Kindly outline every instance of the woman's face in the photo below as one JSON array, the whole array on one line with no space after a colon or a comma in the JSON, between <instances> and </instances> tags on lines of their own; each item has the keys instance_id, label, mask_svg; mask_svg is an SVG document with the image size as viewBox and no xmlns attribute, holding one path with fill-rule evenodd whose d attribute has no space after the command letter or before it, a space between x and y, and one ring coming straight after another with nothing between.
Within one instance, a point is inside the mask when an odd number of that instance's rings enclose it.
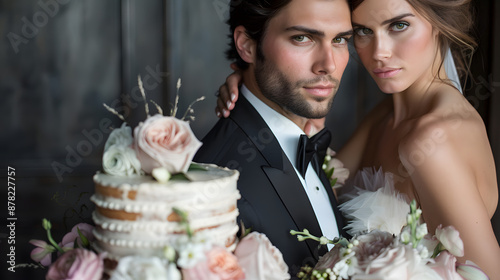
<instances>
[{"instance_id":1,"label":"woman's face","mask_svg":"<svg viewBox=\"0 0 500 280\"><path fill-rule=\"evenodd\" d=\"M438 42L437 33L433 29L431 24L414 10L412 6L405 0L365 0L352 12L352 18L354 33L354 45L362 62L381 90L386 93L395 93L404 91L414 84L421 84L425 87L433 78L433 68L436 57Z\"/></svg>"}]
</instances>

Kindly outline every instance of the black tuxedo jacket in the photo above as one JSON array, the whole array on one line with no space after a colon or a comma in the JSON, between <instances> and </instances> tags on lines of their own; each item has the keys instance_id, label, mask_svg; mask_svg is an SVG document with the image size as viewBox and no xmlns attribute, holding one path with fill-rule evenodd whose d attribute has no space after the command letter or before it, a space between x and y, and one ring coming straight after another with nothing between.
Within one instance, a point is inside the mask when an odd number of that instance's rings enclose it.
<instances>
[{"instance_id":1,"label":"black tuxedo jacket","mask_svg":"<svg viewBox=\"0 0 500 280\"><path fill-rule=\"evenodd\" d=\"M194 158L194 162L212 163L240 171L238 186L242 198L238 201L239 218L247 228L266 234L270 240L282 253L292 276L305 264L314 265L318 258L326 252L326 246L319 246L318 242L310 240L303 242L299 242L296 237L289 233L291 229L301 231L305 228L318 237L322 235L318 222L306 193L291 163L282 150L277 140L265 122L259 114L244 96L240 95L236 108L231 112L230 118L220 119L202 141L203 145ZM342 218L338 210L336 200L330 187L326 187L337 221L340 233L344 236ZM320 176L324 184L330 185L324 173Z\"/></svg>"}]
</instances>

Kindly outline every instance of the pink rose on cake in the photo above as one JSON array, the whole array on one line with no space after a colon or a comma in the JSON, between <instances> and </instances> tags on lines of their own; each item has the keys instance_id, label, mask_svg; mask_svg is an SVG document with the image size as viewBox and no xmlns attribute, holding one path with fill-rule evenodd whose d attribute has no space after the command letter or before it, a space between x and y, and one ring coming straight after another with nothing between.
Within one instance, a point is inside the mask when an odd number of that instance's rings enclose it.
<instances>
[{"instance_id":1,"label":"pink rose on cake","mask_svg":"<svg viewBox=\"0 0 500 280\"><path fill-rule=\"evenodd\" d=\"M143 170L149 174L156 168L163 167L173 174L187 171L194 155L201 145L201 143L195 136L187 122L175 118L158 114L148 118L137 126L134 131L135 137L135 148Z\"/></svg>"}]
</instances>

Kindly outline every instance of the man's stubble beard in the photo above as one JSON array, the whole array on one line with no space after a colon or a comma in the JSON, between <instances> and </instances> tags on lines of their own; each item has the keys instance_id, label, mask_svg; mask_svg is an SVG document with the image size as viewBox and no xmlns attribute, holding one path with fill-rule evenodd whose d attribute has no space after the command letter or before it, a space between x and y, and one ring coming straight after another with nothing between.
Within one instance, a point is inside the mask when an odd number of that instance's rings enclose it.
<instances>
[{"instance_id":1,"label":"man's stubble beard","mask_svg":"<svg viewBox=\"0 0 500 280\"><path fill-rule=\"evenodd\" d=\"M260 53L258 56L254 72L257 84L260 90L265 97L279 106L284 110L305 118L312 119L316 119L326 117L332 106L335 93L330 97L312 97L319 105L314 107L301 95L300 90L305 85L312 85L324 80L328 81L335 84L334 93L337 92L339 81L328 75L307 80L299 80L293 84L280 70L271 63Z\"/></svg>"}]
</instances>

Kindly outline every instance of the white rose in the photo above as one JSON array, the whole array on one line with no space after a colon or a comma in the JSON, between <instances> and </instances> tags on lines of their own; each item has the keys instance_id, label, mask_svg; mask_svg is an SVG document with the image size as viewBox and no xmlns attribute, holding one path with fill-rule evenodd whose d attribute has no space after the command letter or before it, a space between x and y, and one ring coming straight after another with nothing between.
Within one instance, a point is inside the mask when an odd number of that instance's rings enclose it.
<instances>
[{"instance_id":1,"label":"white rose","mask_svg":"<svg viewBox=\"0 0 500 280\"><path fill-rule=\"evenodd\" d=\"M135 280L139 279L144 280L181 280L181 275L175 264L171 263L166 266L159 258L155 257L126 256L128 257L121 258L117 266L110 279L111 280Z\"/></svg>"},{"instance_id":2,"label":"white rose","mask_svg":"<svg viewBox=\"0 0 500 280\"><path fill-rule=\"evenodd\" d=\"M243 238L236 247L234 254L238 259L239 264L243 269L245 273L246 279L275 280L290 279L290 275L288 273L288 267L284 261L281 252L274 246L271 243L265 234L253 232Z\"/></svg>"},{"instance_id":3,"label":"white rose","mask_svg":"<svg viewBox=\"0 0 500 280\"><path fill-rule=\"evenodd\" d=\"M141 165L139 161L136 156L135 150L130 147L126 146L112 145L104 152L103 157L103 168L105 172L111 175L118 176L129 176L135 174L140 174L141 170Z\"/></svg>"},{"instance_id":4,"label":"white rose","mask_svg":"<svg viewBox=\"0 0 500 280\"><path fill-rule=\"evenodd\" d=\"M161 167L165 167L169 172L173 174L187 171L194 155L201 145L201 141L198 141L190 128L188 123L172 117L168 117L157 114L157 115L147 118L145 122L139 124L134 130L135 138L135 148L143 170L150 174L154 168Z\"/></svg>"},{"instance_id":5,"label":"white rose","mask_svg":"<svg viewBox=\"0 0 500 280\"><path fill-rule=\"evenodd\" d=\"M124 123L123 123L121 127L116 129L113 129L108 138L105 144L105 146L104 150L107 151L109 147L113 146L115 145L128 147L132 145L133 141L132 132L131 128Z\"/></svg>"},{"instance_id":6,"label":"white rose","mask_svg":"<svg viewBox=\"0 0 500 280\"><path fill-rule=\"evenodd\" d=\"M441 243L445 248L447 250L452 254L457 257L462 257L464 254L464 246L463 242L459 236L459 233L454 227L450 226L443 228L440 224L436 230L436 237Z\"/></svg>"}]
</instances>

